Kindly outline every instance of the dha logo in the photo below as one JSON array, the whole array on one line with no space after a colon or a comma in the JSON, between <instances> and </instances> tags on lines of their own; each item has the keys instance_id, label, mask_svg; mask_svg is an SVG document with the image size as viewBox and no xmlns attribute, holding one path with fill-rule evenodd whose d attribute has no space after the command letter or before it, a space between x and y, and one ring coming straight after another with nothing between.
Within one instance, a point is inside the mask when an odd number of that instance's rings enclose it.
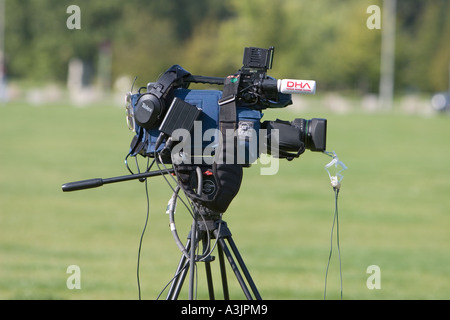
<instances>
[{"instance_id":1,"label":"dha logo","mask_svg":"<svg viewBox=\"0 0 450 320\"><path fill-rule=\"evenodd\" d=\"M287 88L291 90L306 91L311 91L311 89L310 85L306 82L291 81L287 81L286 86Z\"/></svg>"},{"instance_id":2,"label":"dha logo","mask_svg":"<svg viewBox=\"0 0 450 320\"><path fill-rule=\"evenodd\" d=\"M308 83L308 82L303 83L303 82L292 81L288 81L286 86L290 89L299 89L303 90L306 87L308 87L309 90L311 90L311 88Z\"/></svg>"}]
</instances>

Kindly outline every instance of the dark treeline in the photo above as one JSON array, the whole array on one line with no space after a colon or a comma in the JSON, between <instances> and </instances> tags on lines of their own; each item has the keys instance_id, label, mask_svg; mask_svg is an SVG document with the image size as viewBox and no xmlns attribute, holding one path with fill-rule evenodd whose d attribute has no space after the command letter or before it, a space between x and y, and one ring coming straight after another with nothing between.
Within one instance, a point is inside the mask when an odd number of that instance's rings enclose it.
<instances>
[{"instance_id":1,"label":"dark treeline","mask_svg":"<svg viewBox=\"0 0 450 320\"><path fill-rule=\"evenodd\" d=\"M91 65L95 73L98 68L99 52L106 47L111 53L112 79L122 75L137 76L144 82L154 79L171 65L178 63L194 74L222 76L232 73L241 66L244 46L276 47L273 76L287 78L309 78L318 80L322 88L336 90L357 90L363 93L378 92L380 56L381 29L368 29L366 22L370 15L367 11L368 5L377 5L382 8L382 0L363 1L359 0L338 1L334 0L306 1L302 0L195 0L127 0L75 0L71 1L51 0L6 0L5 42L6 66L9 79L21 80L62 82L66 80L68 62L76 56ZM450 41L450 0L397 0L395 85L398 92L413 91L429 92L446 90L449 85ZM80 30L71 30L65 25L70 14L66 12L68 5L77 5L80 9Z\"/></svg>"}]
</instances>

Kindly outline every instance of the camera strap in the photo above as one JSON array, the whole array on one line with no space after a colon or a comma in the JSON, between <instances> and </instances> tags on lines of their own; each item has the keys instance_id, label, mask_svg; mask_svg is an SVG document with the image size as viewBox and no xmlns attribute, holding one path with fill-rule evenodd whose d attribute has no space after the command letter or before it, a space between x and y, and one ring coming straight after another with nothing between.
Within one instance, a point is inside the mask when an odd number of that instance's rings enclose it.
<instances>
[{"instance_id":1,"label":"camera strap","mask_svg":"<svg viewBox=\"0 0 450 320\"><path fill-rule=\"evenodd\" d=\"M216 153L216 157L212 165L201 168L202 174L202 189L198 190L198 178L192 166L180 165L174 167L177 174L178 180L186 195L192 200L215 212L224 213L233 199L239 191L243 175L242 166L238 164L235 155L235 134L237 123L236 99L238 91L240 77L238 76L230 76L225 79L224 88L221 99L218 101L219 109L219 128L222 137L222 141Z\"/></svg>"},{"instance_id":2,"label":"camera strap","mask_svg":"<svg viewBox=\"0 0 450 320\"><path fill-rule=\"evenodd\" d=\"M154 95L160 100L164 95L168 93L171 88L172 88L174 83L185 77L190 75L190 73L178 65L173 65L158 79L156 84L152 88L149 92Z\"/></svg>"},{"instance_id":3,"label":"camera strap","mask_svg":"<svg viewBox=\"0 0 450 320\"><path fill-rule=\"evenodd\" d=\"M233 159L231 163L236 163L234 156L235 153L233 148L227 151L226 145L233 141L233 145L234 147L235 132L237 125L236 99L237 97L240 79L240 74L236 75L231 75L226 78L224 82L224 87L222 97L218 102L219 106L219 127L222 137L222 145L219 153L220 159L219 163L224 163Z\"/></svg>"},{"instance_id":4,"label":"camera strap","mask_svg":"<svg viewBox=\"0 0 450 320\"><path fill-rule=\"evenodd\" d=\"M205 166L183 165L176 165L174 166L178 181L183 190L188 197L195 202L214 212L224 213L239 190L243 176L242 165L237 164L237 159L235 155L235 145L237 121L236 99L238 91L240 75L233 75L225 78L222 98L218 100L219 110L219 128L222 139L216 153L214 162L210 165ZM200 184L195 170L200 167L201 171L202 182ZM202 185L201 190L199 190L198 184Z\"/></svg>"}]
</instances>

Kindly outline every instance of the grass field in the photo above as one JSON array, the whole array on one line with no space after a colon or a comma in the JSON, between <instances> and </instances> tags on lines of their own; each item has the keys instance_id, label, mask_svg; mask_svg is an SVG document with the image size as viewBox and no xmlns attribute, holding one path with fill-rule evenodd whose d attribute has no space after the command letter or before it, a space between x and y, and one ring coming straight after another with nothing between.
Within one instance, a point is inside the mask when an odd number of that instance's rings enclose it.
<instances>
[{"instance_id":1,"label":"grass field","mask_svg":"<svg viewBox=\"0 0 450 320\"><path fill-rule=\"evenodd\" d=\"M0 105L0 299L137 299L136 269L138 245L146 214L145 185L137 181L108 185L101 188L63 194L60 186L66 182L98 177L104 178L127 174L123 161L132 137L126 128L123 109L104 105L81 108L66 105L32 106L20 103ZM266 112L265 119L323 116L328 119L328 149L336 152L349 169L345 172L339 199L340 237L344 299L450 299L450 176L449 117L411 115L395 112L390 114L355 112L336 114L321 109L296 112L288 109ZM233 232L233 236L264 299L322 299L334 208L334 195L324 166L330 159L324 155L307 151L301 158L290 162L282 161L277 175L260 176L258 164L246 169L242 187L224 217ZM150 213L148 228L144 237L141 262L141 288L143 299L154 299L174 274L180 255L169 229L165 208L171 192L162 178L149 179ZM339 299L339 267L335 240L328 278L327 299ZM69 290L66 285L69 265L79 265L81 273L81 289ZM381 289L368 290L366 284L369 275L365 270L371 265L379 265ZM184 240L190 228L190 215L180 207L176 215L178 231ZM206 298L203 266L199 265L198 297ZM229 271L232 298L243 298L241 291ZM213 273L219 286L218 269L215 261Z\"/></svg>"}]
</instances>

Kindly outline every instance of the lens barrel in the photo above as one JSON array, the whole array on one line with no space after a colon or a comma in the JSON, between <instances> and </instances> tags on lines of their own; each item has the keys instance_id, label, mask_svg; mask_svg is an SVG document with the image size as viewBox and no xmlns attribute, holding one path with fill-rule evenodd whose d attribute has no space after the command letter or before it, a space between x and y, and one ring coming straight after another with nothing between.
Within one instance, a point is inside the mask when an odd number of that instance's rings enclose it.
<instances>
[{"instance_id":1,"label":"lens barrel","mask_svg":"<svg viewBox=\"0 0 450 320\"><path fill-rule=\"evenodd\" d=\"M292 125L300 129L300 139L305 145L306 149L313 151L318 151L322 152L326 150L326 141L327 119L315 118L308 120L300 118L296 118L292 123Z\"/></svg>"}]
</instances>

